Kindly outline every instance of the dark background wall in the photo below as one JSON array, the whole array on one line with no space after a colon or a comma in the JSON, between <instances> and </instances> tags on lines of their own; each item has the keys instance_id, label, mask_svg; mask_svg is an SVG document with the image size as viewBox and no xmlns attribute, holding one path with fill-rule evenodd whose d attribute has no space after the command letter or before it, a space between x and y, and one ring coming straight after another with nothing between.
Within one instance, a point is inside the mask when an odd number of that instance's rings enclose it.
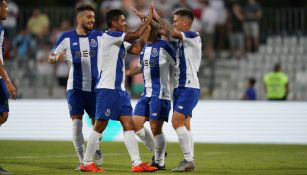
<instances>
[{"instance_id":1,"label":"dark background wall","mask_svg":"<svg viewBox=\"0 0 307 175\"><path fill-rule=\"evenodd\" d=\"M22 6L74 6L76 2L76 0L15 0L16 3ZM263 7L303 7L303 6L307 7L307 0L258 0ZM99 4L100 4L102 0L94 0ZM232 1L230 0L225 0L228 1Z\"/></svg>"}]
</instances>

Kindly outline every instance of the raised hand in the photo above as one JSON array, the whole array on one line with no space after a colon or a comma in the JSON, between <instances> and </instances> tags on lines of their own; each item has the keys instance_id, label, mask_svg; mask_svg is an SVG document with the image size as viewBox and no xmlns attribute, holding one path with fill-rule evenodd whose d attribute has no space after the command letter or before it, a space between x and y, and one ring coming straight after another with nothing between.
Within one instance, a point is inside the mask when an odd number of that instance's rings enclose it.
<instances>
[{"instance_id":1,"label":"raised hand","mask_svg":"<svg viewBox=\"0 0 307 175\"><path fill-rule=\"evenodd\" d=\"M130 8L134 13L134 14L140 18L142 20L140 21L145 21L147 17L148 16L146 16L139 11L133 7L130 7Z\"/></svg>"},{"instance_id":2,"label":"raised hand","mask_svg":"<svg viewBox=\"0 0 307 175\"><path fill-rule=\"evenodd\" d=\"M154 19L158 21L160 18L160 17L157 12L154 5L154 1L151 1L151 7L150 7L153 14L153 19Z\"/></svg>"}]
</instances>

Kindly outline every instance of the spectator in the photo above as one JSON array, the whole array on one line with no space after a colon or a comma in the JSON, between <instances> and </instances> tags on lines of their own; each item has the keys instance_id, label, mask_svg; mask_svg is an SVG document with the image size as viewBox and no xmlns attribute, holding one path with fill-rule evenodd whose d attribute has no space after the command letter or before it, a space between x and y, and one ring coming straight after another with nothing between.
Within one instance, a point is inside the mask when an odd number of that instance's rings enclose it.
<instances>
[{"instance_id":1,"label":"spectator","mask_svg":"<svg viewBox=\"0 0 307 175\"><path fill-rule=\"evenodd\" d=\"M169 9L171 9L172 3L169 2L169 0L159 0L155 1L156 10L159 12L163 12L163 15L164 19L169 20L170 20L170 18L172 14L171 15L172 11Z\"/></svg>"},{"instance_id":2,"label":"spectator","mask_svg":"<svg viewBox=\"0 0 307 175\"><path fill-rule=\"evenodd\" d=\"M230 45L232 59L237 57L237 53L238 49L240 53L239 56L240 58L243 57L244 51L244 43L243 26L242 24L244 20L244 16L243 15L241 6L239 2L235 1L234 1L231 8L229 13L228 24L228 29Z\"/></svg>"},{"instance_id":3,"label":"spectator","mask_svg":"<svg viewBox=\"0 0 307 175\"><path fill-rule=\"evenodd\" d=\"M201 18L201 22L203 30L202 32L203 36L202 39L204 43L205 52L203 53L207 54L205 56L209 59L211 59L213 56L214 38L215 27L217 18L217 14L213 8L209 6L209 2L206 0L204 0L200 2L203 6L202 14Z\"/></svg>"},{"instance_id":4,"label":"spectator","mask_svg":"<svg viewBox=\"0 0 307 175\"><path fill-rule=\"evenodd\" d=\"M260 6L256 1L257 0L248 0L247 3L244 8L244 14L245 18L244 25L244 31L246 38L247 53L252 51L252 46L254 46L254 50L256 51L258 50L259 42L259 21L262 15L261 7Z\"/></svg>"},{"instance_id":5,"label":"spectator","mask_svg":"<svg viewBox=\"0 0 307 175\"><path fill-rule=\"evenodd\" d=\"M268 100L286 100L289 91L288 84L288 76L283 72L280 64L279 63L274 66L274 72L270 72L265 75L264 78L264 84L266 95Z\"/></svg>"},{"instance_id":6,"label":"spectator","mask_svg":"<svg viewBox=\"0 0 307 175\"><path fill-rule=\"evenodd\" d=\"M99 9L100 13L99 21L100 25L99 23L100 28L104 29L108 28L106 27L105 16L106 12L107 12L111 9L121 9L123 8L122 1L123 0L106 0L102 1L102 2L100 6L100 11Z\"/></svg>"},{"instance_id":7,"label":"spectator","mask_svg":"<svg viewBox=\"0 0 307 175\"><path fill-rule=\"evenodd\" d=\"M256 100L257 98L255 86L256 80L254 78L251 78L247 79L246 85L247 87L245 92L242 98L244 100Z\"/></svg>"},{"instance_id":8,"label":"spectator","mask_svg":"<svg viewBox=\"0 0 307 175\"><path fill-rule=\"evenodd\" d=\"M58 63L56 69L56 77L58 81L58 85L61 87L66 88L68 76L69 69L67 63L65 62L60 62L62 63Z\"/></svg>"},{"instance_id":9,"label":"spectator","mask_svg":"<svg viewBox=\"0 0 307 175\"><path fill-rule=\"evenodd\" d=\"M77 0L75 7L78 7L82 4L87 4L93 6L96 10L96 3L92 0Z\"/></svg>"},{"instance_id":10,"label":"spectator","mask_svg":"<svg viewBox=\"0 0 307 175\"><path fill-rule=\"evenodd\" d=\"M48 33L49 29L49 19L47 15L43 14L41 14L40 9L36 8L35 8L32 13L32 15L28 21L27 26L28 30L38 38L40 39Z\"/></svg>"},{"instance_id":11,"label":"spectator","mask_svg":"<svg viewBox=\"0 0 307 175\"><path fill-rule=\"evenodd\" d=\"M134 14L130 9L127 9L128 14L127 23L130 30L134 30L138 28L140 26L141 22L139 19L139 17ZM134 3L135 3L134 5L135 9L136 9L143 14L147 14L146 15L149 13L149 9L147 5L147 1L145 0L135 0Z\"/></svg>"},{"instance_id":12,"label":"spectator","mask_svg":"<svg viewBox=\"0 0 307 175\"><path fill-rule=\"evenodd\" d=\"M177 0L180 2L175 3L172 8L173 13L174 12L180 9L187 9L192 10L192 9L188 1L186 0Z\"/></svg>"},{"instance_id":13,"label":"spectator","mask_svg":"<svg viewBox=\"0 0 307 175\"><path fill-rule=\"evenodd\" d=\"M14 55L17 60L17 61L14 62L18 65L15 65L16 70L17 68L23 70L27 67L27 62L32 53L32 48L34 48L35 44L35 42L32 37L26 29L22 29L19 33L15 38L12 43L14 50Z\"/></svg>"},{"instance_id":14,"label":"spectator","mask_svg":"<svg viewBox=\"0 0 307 175\"><path fill-rule=\"evenodd\" d=\"M215 10L216 16L215 35L215 42L216 52L219 53L220 53L223 48L224 50L226 30L227 12L227 9L226 11L224 0L210 0L209 3L211 7Z\"/></svg>"},{"instance_id":15,"label":"spectator","mask_svg":"<svg viewBox=\"0 0 307 175\"><path fill-rule=\"evenodd\" d=\"M11 0L7 0L8 4L8 14L6 20L3 21L3 26L4 26L6 31L5 31L8 41L12 41L15 36L16 36L17 32L17 21L19 10L18 5L14 2Z\"/></svg>"},{"instance_id":16,"label":"spectator","mask_svg":"<svg viewBox=\"0 0 307 175\"><path fill-rule=\"evenodd\" d=\"M37 82L36 80L37 86L35 86L39 88L42 87L47 87L49 96L52 96L53 93L52 88L53 82L53 78L54 70L52 65L48 63L48 61L47 59L50 53L51 47L49 43L44 43L42 49L37 52L36 56L37 74Z\"/></svg>"}]
</instances>

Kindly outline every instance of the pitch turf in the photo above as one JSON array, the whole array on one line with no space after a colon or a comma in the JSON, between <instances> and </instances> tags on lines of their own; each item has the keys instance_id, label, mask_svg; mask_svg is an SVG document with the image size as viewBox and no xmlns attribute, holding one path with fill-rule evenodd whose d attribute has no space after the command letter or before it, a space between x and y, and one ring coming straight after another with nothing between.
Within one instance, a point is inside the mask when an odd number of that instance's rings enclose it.
<instances>
[{"instance_id":1,"label":"pitch turf","mask_svg":"<svg viewBox=\"0 0 307 175\"><path fill-rule=\"evenodd\" d=\"M307 175L307 145L251 145L247 144L243 145L235 144L195 144L196 158L196 171L185 174L214 175L221 175L225 174L240 175ZM32 141L0 141L0 166L1 166L17 175L56 175L89 174L87 173L75 172L74 169L77 164L77 158L73 150L73 146L71 142L54 142ZM135 174L130 172L130 162L128 154L122 142L105 142L100 144L104 154L104 167L107 172L102 174L114 175L127 174ZM156 174L177 174L171 172L171 168L175 167L182 158L179 145L175 143L169 143L167 146L168 155L167 160L167 171L154 172ZM142 144L139 143L143 161L150 161L152 155L148 152ZM147 173L136 173L139 174L149 174Z\"/></svg>"}]
</instances>

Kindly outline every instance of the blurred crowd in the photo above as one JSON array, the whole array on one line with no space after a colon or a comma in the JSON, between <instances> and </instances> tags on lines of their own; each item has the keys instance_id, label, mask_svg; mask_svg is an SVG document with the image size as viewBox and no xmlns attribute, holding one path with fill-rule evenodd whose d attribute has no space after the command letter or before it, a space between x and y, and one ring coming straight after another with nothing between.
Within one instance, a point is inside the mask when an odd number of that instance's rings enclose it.
<instances>
[{"instance_id":1,"label":"blurred crowd","mask_svg":"<svg viewBox=\"0 0 307 175\"><path fill-rule=\"evenodd\" d=\"M39 8L33 8L31 14L28 18L26 25L19 29L17 27L19 12L18 4L12 0L8 0L9 14L7 20L2 22L6 32L5 49L6 66L17 88L24 87L28 87L33 88L34 96L41 88L48 89L48 95L52 98L54 91L54 87L61 87L65 88L68 71L68 66L64 63L56 65L49 65L47 61L48 56L59 35L64 31L70 30L74 28L73 20L64 18L59 26L52 26L52 22L47 14L43 13ZM259 21L262 15L260 6L256 0L155 0L155 5L158 11L163 18L171 23L172 19L172 13L181 8L186 8L192 10L196 17L193 24L192 30L199 32L203 40L203 57L208 60L218 58L221 51L228 51L229 59L238 59L245 58L246 53L257 51L259 44ZM105 19L105 13L110 9L121 9L125 11L127 15L128 30L134 30L140 25L140 21L138 17L134 15L130 8L133 7L145 14L148 14L150 0L105 0L98 4L91 0L78 0L75 5L86 3L93 4L97 10L97 29L106 30ZM140 75L128 80L130 87L132 96L137 96L142 92L143 83L142 76ZM137 65L137 56L129 55L126 63L128 67ZM19 97L24 95L20 90Z\"/></svg>"}]
</instances>

